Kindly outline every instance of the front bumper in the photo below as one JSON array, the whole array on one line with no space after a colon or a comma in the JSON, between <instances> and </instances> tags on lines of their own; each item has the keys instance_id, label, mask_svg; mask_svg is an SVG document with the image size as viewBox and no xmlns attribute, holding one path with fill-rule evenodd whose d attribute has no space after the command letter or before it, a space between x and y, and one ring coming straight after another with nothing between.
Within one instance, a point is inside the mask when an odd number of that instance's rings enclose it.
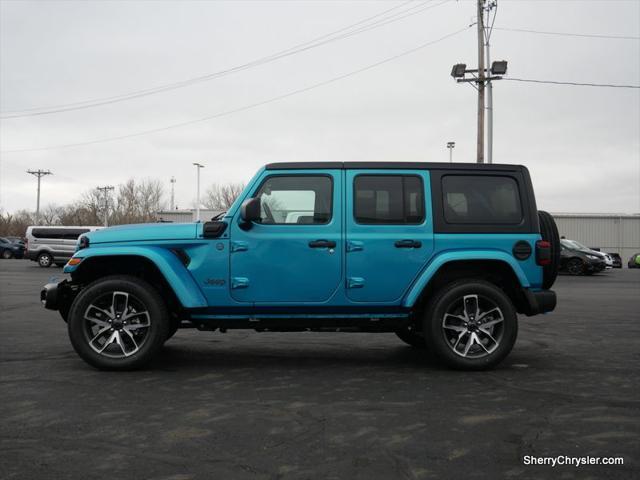
<instances>
[{"instance_id":1,"label":"front bumper","mask_svg":"<svg viewBox=\"0 0 640 480\"><path fill-rule=\"evenodd\" d=\"M529 289L524 289L525 300L526 300L524 313L528 316L531 316L552 311L556 308L557 300L556 293L552 290L547 290L533 291Z\"/></svg>"},{"instance_id":2,"label":"front bumper","mask_svg":"<svg viewBox=\"0 0 640 480\"><path fill-rule=\"evenodd\" d=\"M69 305L72 299L73 299L74 289L67 279L62 281L49 283L43 286L40 295L40 299L44 307L44 308L52 310L59 310Z\"/></svg>"},{"instance_id":3,"label":"front bumper","mask_svg":"<svg viewBox=\"0 0 640 480\"><path fill-rule=\"evenodd\" d=\"M590 272L597 272L595 273L602 271L606 268L606 264L604 260L590 260L585 263L585 269Z\"/></svg>"}]
</instances>

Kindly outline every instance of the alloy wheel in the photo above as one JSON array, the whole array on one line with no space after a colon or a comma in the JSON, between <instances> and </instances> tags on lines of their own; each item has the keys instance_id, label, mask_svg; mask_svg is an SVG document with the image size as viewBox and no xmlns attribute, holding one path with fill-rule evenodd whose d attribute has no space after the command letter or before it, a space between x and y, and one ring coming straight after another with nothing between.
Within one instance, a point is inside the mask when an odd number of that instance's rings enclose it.
<instances>
[{"instance_id":1,"label":"alloy wheel","mask_svg":"<svg viewBox=\"0 0 640 480\"><path fill-rule=\"evenodd\" d=\"M136 297L129 293L121 291L112 291L99 296L86 308L84 315L84 330L86 341L95 352L106 357L118 359L128 357L137 353L147 340L151 324L151 317L145 305Z\"/></svg>"},{"instance_id":2,"label":"alloy wheel","mask_svg":"<svg viewBox=\"0 0 640 480\"><path fill-rule=\"evenodd\" d=\"M498 305L489 298L475 294L471 294L454 301L447 309L442 320L442 330L446 343L455 354L465 358L475 359L485 357L492 354L499 346L504 334L504 316Z\"/></svg>"}]
</instances>

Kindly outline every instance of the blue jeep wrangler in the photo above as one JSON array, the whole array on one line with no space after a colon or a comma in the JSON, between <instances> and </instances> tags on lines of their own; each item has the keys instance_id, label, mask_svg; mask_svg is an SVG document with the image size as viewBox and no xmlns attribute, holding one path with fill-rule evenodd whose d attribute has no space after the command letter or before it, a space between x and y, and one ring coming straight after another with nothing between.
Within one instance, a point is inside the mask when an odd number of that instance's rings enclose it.
<instances>
[{"instance_id":1,"label":"blue jeep wrangler","mask_svg":"<svg viewBox=\"0 0 640 480\"><path fill-rule=\"evenodd\" d=\"M330 331L393 332L413 347L426 348L450 367L475 370L492 367L505 358L517 339L517 313L529 316L553 310L557 300L551 288L558 271L560 245L557 229L551 215L537 210L530 175L524 166L502 165L415 163L322 162L317 163L274 163L261 169L229 210L206 223L130 225L90 232L79 239L77 251L64 268L70 279L44 286L40 296L46 308L58 310L67 322L72 346L86 362L101 369L130 370L149 361L178 328L194 327L201 330L253 329L257 331Z\"/></svg>"}]
</instances>

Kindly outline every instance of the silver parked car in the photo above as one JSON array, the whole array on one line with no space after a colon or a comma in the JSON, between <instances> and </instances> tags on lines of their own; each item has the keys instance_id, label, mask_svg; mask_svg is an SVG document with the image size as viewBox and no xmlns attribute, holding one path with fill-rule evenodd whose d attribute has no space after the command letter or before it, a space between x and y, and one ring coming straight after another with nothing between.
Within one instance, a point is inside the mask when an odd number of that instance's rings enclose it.
<instances>
[{"instance_id":1,"label":"silver parked car","mask_svg":"<svg viewBox=\"0 0 640 480\"><path fill-rule=\"evenodd\" d=\"M57 264L66 263L76 250L76 244L78 239L82 234L97 230L103 227L61 226L28 226L26 233L27 242L26 249L26 258L36 262L43 268L49 267L53 264Z\"/></svg>"}]
</instances>

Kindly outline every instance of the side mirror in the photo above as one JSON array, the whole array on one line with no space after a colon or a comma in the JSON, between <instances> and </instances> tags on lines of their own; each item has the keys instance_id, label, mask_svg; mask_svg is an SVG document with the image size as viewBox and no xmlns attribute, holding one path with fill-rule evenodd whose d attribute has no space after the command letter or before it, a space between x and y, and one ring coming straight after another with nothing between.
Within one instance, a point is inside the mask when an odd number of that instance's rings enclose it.
<instances>
[{"instance_id":1,"label":"side mirror","mask_svg":"<svg viewBox=\"0 0 640 480\"><path fill-rule=\"evenodd\" d=\"M251 226L252 222L259 222L261 219L261 199L258 197L254 197L246 200L242 203L240 213L240 217L241 221L240 225L242 229L248 230Z\"/></svg>"}]
</instances>

